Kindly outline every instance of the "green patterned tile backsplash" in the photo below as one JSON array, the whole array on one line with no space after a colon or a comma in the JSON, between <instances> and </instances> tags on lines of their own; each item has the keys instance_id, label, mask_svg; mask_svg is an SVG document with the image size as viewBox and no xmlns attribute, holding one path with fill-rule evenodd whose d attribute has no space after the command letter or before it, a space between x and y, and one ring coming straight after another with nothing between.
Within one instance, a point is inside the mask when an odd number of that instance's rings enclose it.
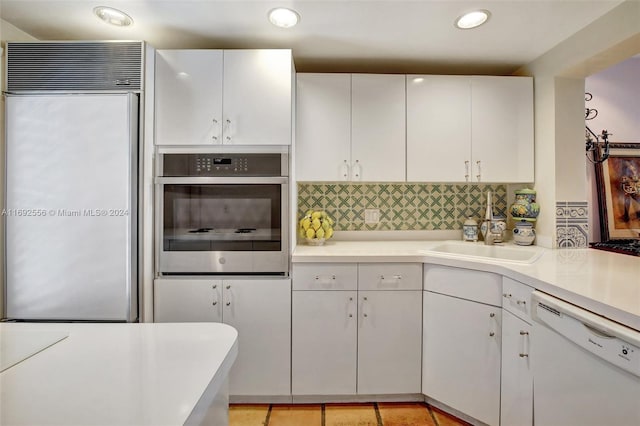
<instances>
[{"instance_id":1,"label":"green patterned tile backsplash","mask_svg":"<svg viewBox=\"0 0 640 426\"><path fill-rule=\"evenodd\" d=\"M298 183L298 219L309 209L322 208L337 220L333 229L347 231L378 230L460 230L465 219L470 216L479 221L483 216L486 208L486 194L489 190L493 192L494 210L495 214L506 214L507 206L507 192L505 184L475 184L373 183L369 184L315 183ZM376 224L365 224L364 211L369 208L378 208L380 212L380 221Z\"/></svg>"}]
</instances>

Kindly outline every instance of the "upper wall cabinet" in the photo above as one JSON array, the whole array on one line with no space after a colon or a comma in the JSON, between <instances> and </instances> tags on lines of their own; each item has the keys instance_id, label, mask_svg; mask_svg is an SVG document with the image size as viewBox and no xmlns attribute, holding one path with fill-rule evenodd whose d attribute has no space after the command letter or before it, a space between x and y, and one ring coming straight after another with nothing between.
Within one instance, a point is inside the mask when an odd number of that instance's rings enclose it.
<instances>
[{"instance_id":1,"label":"upper wall cabinet","mask_svg":"<svg viewBox=\"0 0 640 426\"><path fill-rule=\"evenodd\" d=\"M296 169L298 181L380 181L389 182L405 180L405 76L397 75L354 74L301 74L297 75Z\"/></svg>"},{"instance_id":2,"label":"upper wall cabinet","mask_svg":"<svg viewBox=\"0 0 640 426\"><path fill-rule=\"evenodd\" d=\"M533 83L530 77L458 76L409 75L407 79L407 181L482 182L533 182Z\"/></svg>"},{"instance_id":3,"label":"upper wall cabinet","mask_svg":"<svg viewBox=\"0 0 640 426\"><path fill-rule=\"evenodd\" d=\"M160 50L156 51L155 101L156 145L201 145L224 144L251 145L287 145L291 144L293 64L290 50L270 49L250 50Z\"/></svg>"}]
</instances>

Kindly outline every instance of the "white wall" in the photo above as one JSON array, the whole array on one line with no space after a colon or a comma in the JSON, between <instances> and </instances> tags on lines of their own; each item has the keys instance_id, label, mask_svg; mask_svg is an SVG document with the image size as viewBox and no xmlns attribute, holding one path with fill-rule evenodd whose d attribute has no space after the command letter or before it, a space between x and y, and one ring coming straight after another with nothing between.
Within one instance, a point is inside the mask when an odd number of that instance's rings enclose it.
<instances>
[{"instance_id":1,"label":"white wall","mask_svg":"<svg viewBox=\"0 0 640 426\"><path fill-rule=\"evenodd\" d=\"M612 133L611 142L640 143L640 58L634 57L590 76L585 79L585 90L593 95L593 99L584 105L589 108L594 108L598 110L598 115L594 119L587 122L592 131L599 135L604 128Z\"/></svg>"},{"instance_id":2,"label":"white wall","mask_svg":"<svg viewBox=\"0 0 640 426\"><path fill-rule=\"evenodd\" d=\"M3 52L0 56L0 88L3 92L6 88L5 75L5 45L7 41L27 41L36 40L35 38L9 23L0 18L0 48ZM5 133L4 128L4 96L0 96L0 192L0 212L4 207L4 156L5 148L4 137ZM3 259L0 263L0 318L4 318L4 233L4 226L0 226L0 259Z\"/></svg>"}]
</instances>

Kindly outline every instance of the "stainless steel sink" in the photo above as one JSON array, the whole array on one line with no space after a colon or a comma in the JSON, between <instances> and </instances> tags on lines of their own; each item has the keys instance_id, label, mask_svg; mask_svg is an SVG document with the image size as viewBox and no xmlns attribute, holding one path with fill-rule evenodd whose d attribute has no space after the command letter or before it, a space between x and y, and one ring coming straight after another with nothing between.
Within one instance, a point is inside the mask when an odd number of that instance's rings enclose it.
<instances>
[{"instance_id":1,"label":"stainless steel sink","mask_svg":"<svg viewBox=\"0 0 640 426\"><path fill-rule=\"evenodd\" d=\"M466 243L462 242L448 241L424 251L428 254L442 254L454 257L477 258L519 263L529 264L535 262L543 253L542 249L534 247L502 246L493 245L489 246L475 243Z\"/></svg>"}]
</instances>

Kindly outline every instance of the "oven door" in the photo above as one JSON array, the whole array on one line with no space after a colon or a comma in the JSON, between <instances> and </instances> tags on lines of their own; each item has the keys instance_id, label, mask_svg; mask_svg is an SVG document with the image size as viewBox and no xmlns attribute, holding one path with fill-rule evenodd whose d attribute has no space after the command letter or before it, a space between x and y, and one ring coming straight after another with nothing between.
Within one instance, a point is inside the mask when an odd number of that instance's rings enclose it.
<instances>
[{"instance_id":1,"label":"oven door","mask_svg":"<svg viewBox=\"0 0 640 426\"><path fill-rule=\"evenodd\" d=\"M244 177L158 177L157 182L156 208L158 268L159 273L269 274L288 275L288 177L262 177L258 178Z\"/></svg>"}]
</instances>

